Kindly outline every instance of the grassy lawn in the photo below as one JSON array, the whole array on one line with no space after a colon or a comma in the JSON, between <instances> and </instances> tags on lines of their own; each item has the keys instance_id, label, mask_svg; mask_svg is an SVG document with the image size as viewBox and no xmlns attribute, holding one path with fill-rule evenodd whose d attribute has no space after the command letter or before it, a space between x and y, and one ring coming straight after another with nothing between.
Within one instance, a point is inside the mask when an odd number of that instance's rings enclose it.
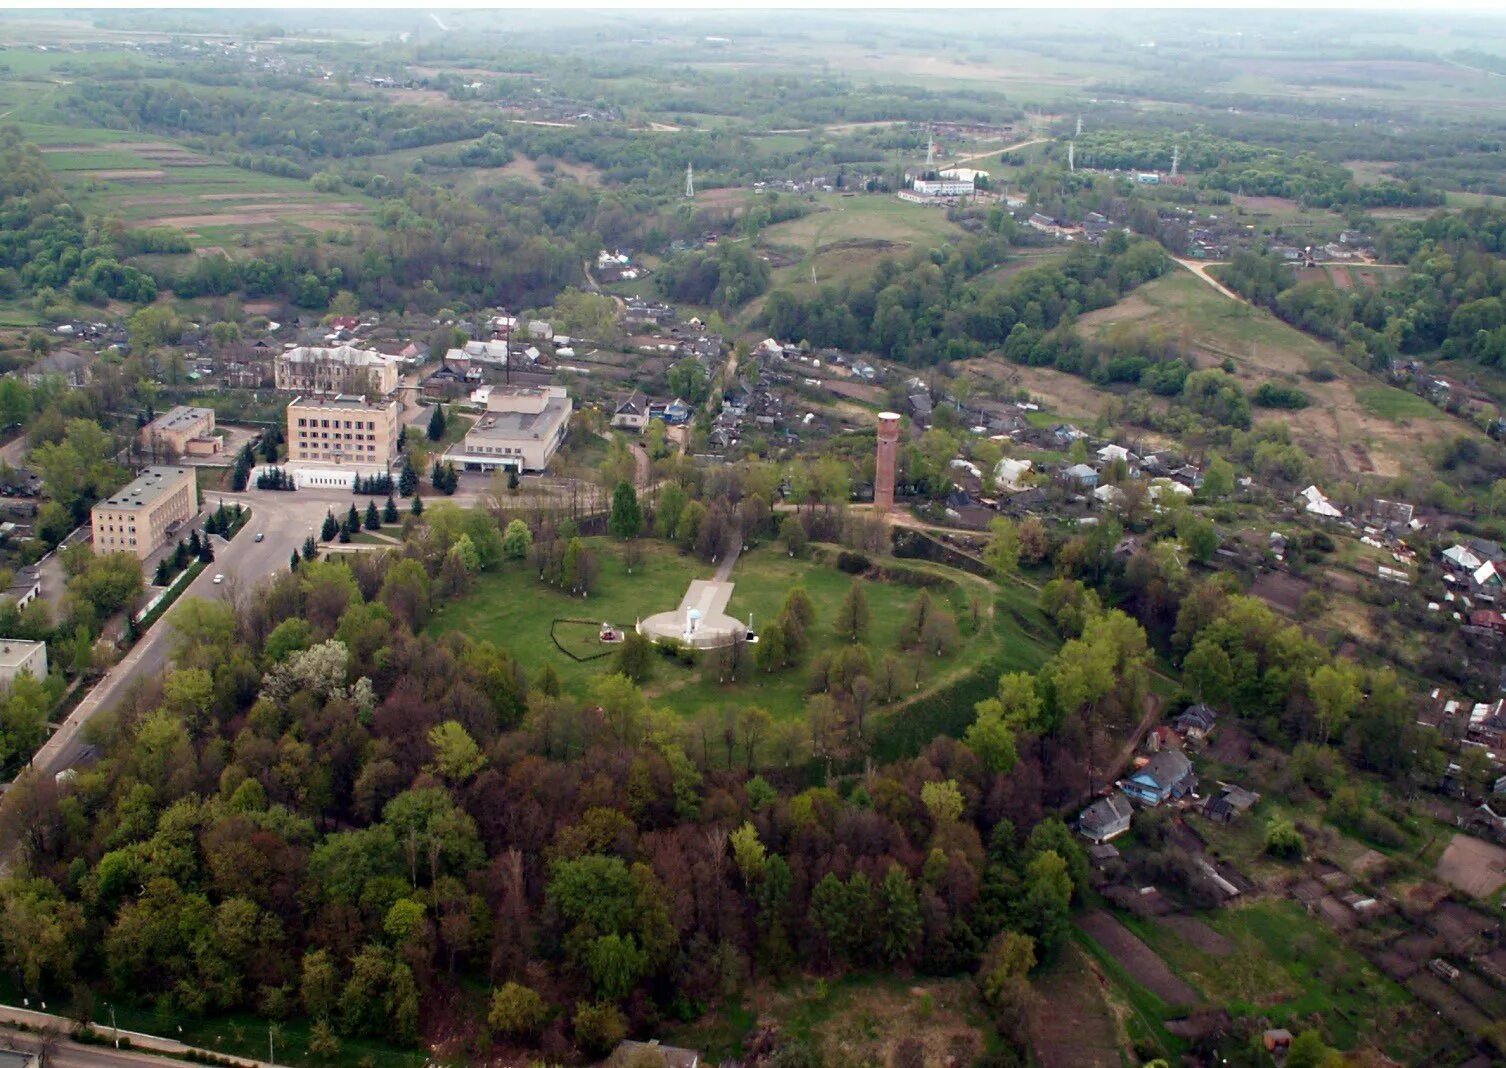
<instances>
[{"instance_id":1,"label":"grassy lawn","mask_svg":"<svg viewBox=\"0 0 1506 1068\"><path fill-rule=\"evenodd\" d=\"M1357 397L1366 410L1377 417L1397 422L1414 419L1435 420L1442 418L1442 413L1432 404L1420 396L1390 386L1377 386L1356 390Z\"/></svg>"},{"instance_id":2,"label":"grassy lawn","mask_svg":"<svg viewBox=\"0 0 1506 1068\"><path fill-rule=\"evenodd\" d=\"M611 657L582 663L561 652L549 637L552 622L563 619L586 621L588 625L562 626L555 636L578 656L604 651L594 631L601 621L632 628L640 618L677 607L691 579L712 577L714 568L661 542L644 540L642 562L628 575L620 546L609 538L591 538L601 570L597 588L589 598L570 597L539 582L530 565L513 563L482 576L473 594L444 608L431 625L438 632L457 630L510 649L530 674L550 663L570 691L584 693L594 678L611 670ZM817 559L793 560L771 547L744 553L732 577L735 587L727 612L745 621L751 613L756 628L775 619L790 588L804 584L816 607L811 649L801 666L724 685L700 669L657 659L646 689L655 704L687 716L722 703L756 703L778 718L797 718L804 710L807 667L819 654L840 648L841 640L831 628L841 602L856 579ZM990 583L937 564L883 561L895 571L935 574L939 582L930 593L953 612L962 639L957 650L943 657L922 656L919 695L996 664L1024 669L1038 666L1051 651L1030 591L1021 586L1002 593ZM920 588L899 582L863 580L872 620L866 644L876 661L891 651L912 659L896 647L905 614ZM978 602L982 626L972 627L972 601Z\"/></svg>"},{"instance_id":3,"label":"grassy lawn","mask_svg":"<svg viewBox=\"0 0 1506 1068\"><path fill-rule=\"evenodd\" d=\"M644 541L644 560L628 575L619 547L605 539L586 539L597 555L601 571L596 591L587 599L572 597L539 582L536 572L527 562L512 562L481 576L472 594L443 608L430 626L439 633L457 629L475 638L489 640L512 651L529 674L536 674L546 663L553 666L568 689L583 693L591 679L605 670L606 661L583 665L560 653L549 640L549 625L557 618L609 621L619 626L632 626L637 618L675 607L692 578L710 578L714 570L660 542Z\"/></svg>"},{"instance_id":4,"label":"grassy lawn","mask_svg":"<svg viewBox=\"0 0 1506 1068\"><path fill-rule=\"evenodd\" d=\"M869 271L879 256L904 252L915 246L928 247L956 237L962 231L946 219L944 210L905 202L889 194L866 194L847 196L834 194L815 194L816 209L810 215L766 228L760 238L761 243L803 253L801 262L775 271L776 282L809 286L813 263L819 283Z\"/></svg>"},{"instance_id":5,"label":"grassy lawn","mask_svg":"<svg viewBox=\"0 0 1506 1068\"><path fill-rule=\"evenodd\" d=\"M1266 310L1225 297L1185 270L1177 270L1142 286L1111 307L1084 314L1076 325L1082 336L1107 343L1128 335L1187 342L1201 366L1228 362L1243 388L1251 392L1267 380L1296 385L1310 397L1311 406L1299 413L1257 410L1256 419L1284 422L1296 440L1316 458L1338 470L1359 469L1390 477L1400 474L1411 465L1419 448L1448 436L1474 433L1467 423L1453 419L1414 396L1387 385L1342 358L1332 345L1292 327ZM1324 371L1325 382L1308 377L1313 371Z\"/></svg>"}]
</instances>

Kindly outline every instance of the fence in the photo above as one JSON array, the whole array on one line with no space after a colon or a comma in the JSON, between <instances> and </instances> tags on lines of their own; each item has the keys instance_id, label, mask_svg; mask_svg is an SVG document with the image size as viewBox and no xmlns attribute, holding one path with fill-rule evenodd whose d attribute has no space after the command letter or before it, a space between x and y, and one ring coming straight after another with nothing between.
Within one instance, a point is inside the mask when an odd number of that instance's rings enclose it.
<instances>
[{"instance_id":1,"label":"fence","mask_svg":"<svg viewBox=\"0 0 1506 1068\"><path fill-rule=\"evenodd\" d=\"M550 623L549 635L556 648L574 661L584 663L594 661L611 655L616 650L609 648L600 652L584 656L579 655L568 648L556 636L555 629L559 624L580 625L595 627L600 627L600 620L588 620L557 618Z\"/></svg>"}]
</instances>

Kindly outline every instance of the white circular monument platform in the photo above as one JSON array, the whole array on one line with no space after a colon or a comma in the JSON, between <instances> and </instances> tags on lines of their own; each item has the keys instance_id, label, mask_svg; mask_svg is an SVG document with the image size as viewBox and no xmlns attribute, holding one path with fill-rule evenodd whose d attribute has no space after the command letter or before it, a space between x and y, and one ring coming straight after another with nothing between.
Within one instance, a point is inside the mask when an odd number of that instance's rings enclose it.
<instances>
[{"instance_id":1,"label":"white circular monument platform","mask_svg":"<svg viewBox=\"0 0 1506 1068\"><path fill-rule=\"evenodd\" d=\"M706 649L731 644L744 638L747 630L746 624L726 614L725 610L734 589L734 583L709 580L693 580L679 607L673 611L658 613L640 621L637 626L638 632L653 641L675 640L696 648Z\"/></svg>"}]
</instances>

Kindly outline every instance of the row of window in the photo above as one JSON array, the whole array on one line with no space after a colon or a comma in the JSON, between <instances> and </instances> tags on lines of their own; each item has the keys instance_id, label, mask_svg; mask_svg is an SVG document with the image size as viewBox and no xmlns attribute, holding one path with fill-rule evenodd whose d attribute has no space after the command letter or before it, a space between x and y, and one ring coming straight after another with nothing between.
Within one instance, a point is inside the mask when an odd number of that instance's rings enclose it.
<instances>
[{"instance_id":1,"label":"row of window","mask_svg":"<svg viewBox=\"0 0 1506 1068\"><path fill-rule=\"evenodd\" d=\"M313 419L300 417L297 421L297 427L317 427L342 429L342 421L338 419L332 421L328 419ZM343 429L353 429L376 430L376 422L364 420L347 420L343 421Z\"/></svg>"},{"instance_id":2,"label":"row of window","mask_svg":"<svg viewBox=\"0 0 1506 1068\"><path fill-rule=\"evenodd\" d=\"M337 430L332 434L328 431L310 431L300 430L298 435L300 439L311 438L328 439L332 438L338 441L341 437L341 433ZM375 434L351 433L347 432L343 434L344 440L364 440L375 441L377 437Z\"/></svg>"}]
</instances>

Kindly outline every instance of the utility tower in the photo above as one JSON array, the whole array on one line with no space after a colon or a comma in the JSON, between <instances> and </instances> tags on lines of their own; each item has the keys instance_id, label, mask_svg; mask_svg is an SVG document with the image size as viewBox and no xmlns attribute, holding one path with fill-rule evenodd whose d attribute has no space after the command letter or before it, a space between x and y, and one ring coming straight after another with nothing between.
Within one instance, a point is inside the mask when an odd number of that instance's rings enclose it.
<instances>
[{"instance_id":1,"label":"utility tower","mask_svg":"<svg viewBox=\"0 0 1506 1068\"><path fill-rule=\"evenodd\" d=\"M684 194L685 198L690 199L694 198L695 194L694 186L693 165L691 162L687 162L685 181L685 190Z\"/></svg>"},{"instance_id":2,"label":"utility tower","mask_svg":"<svg viewBox=\"0 0 1506 1068\"><path fill-rule=\"evenodd\" d=\"M1178 176L1180 156L1178 145L1174 145L1173 150L1171 164L1170 176L1174 179Z\"/></svg>"},{"instance_id":3,"label":"utility tower","mask_svg":"<svg viewBox=\"0 0 1506 1068\"><path fill-rule=\"evenodd\" d=\"M931 126L928 123L927 134L928 138L927 149L926 166L928 170L934 166L935 160L935 144Z\"/></svg>"},{"instance_id":4,"label":"utility tower","mask_svg":"<svg viewBox=\"0 0 1506 1068\"><path fill-rule=\"evenodd\" d=\"M1069 150L1068 154L1069 158L1069 173L1075 173L1075 141L1069 141Z\"/></svg>"},{"instance_id":5,"label":"utility tower","mask_svg":"<svg viewBox=\"0 0 1506 1068\"><path fill-rule=\"evenodd\" d=\"M1075 136L1081 136L1083 132L1083 119L1081 114L1079 113L1076 119L1075 130Z\"/></svg>"}]
</instances>

